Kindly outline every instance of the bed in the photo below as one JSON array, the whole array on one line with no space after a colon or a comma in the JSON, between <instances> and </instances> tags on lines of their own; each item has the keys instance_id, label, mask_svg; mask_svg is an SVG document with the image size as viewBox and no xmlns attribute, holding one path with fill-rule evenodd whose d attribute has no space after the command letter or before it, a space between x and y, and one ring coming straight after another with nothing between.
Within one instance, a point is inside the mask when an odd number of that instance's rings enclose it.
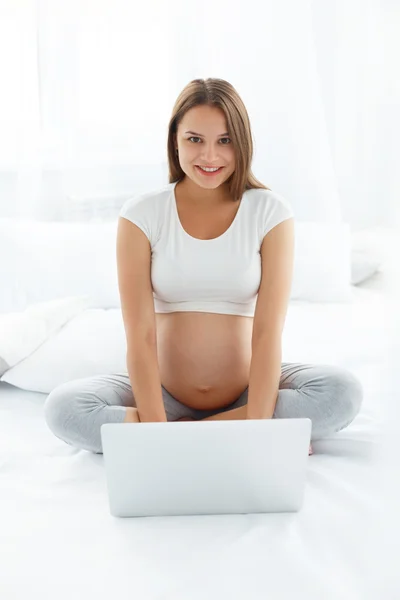
<instances>
[{"instance_id":1,"label":"bed","mask_svg":"<svg viewBox=\"0 0 400 600\"><path fill-rule=\"evenodd\" d=\"M385 393L381 385L387 366L386 322L388 307L387 296L381 282L371 280L364 286L352 286L352 302L346 303L289 302L283 344L283 360L340 364L352 370L363 382L365 395L362 409L350 426L331 437L313 442L314 455L310 455L303 509L297 513L159 517L119 519L109 514L103 456L73 448L54 436L44 422L43 409L46 394L24 390L5 382L0 382L0 495L1 501L0 572L0 597L5 600L33 598L84 599L134 598L159 600L250 599L366 600L373 599L395 600L400 597L393 546L380 547L382 516L389 521L396 511L396 502L386 506L387 514L382 515L381 444L385 419Z\"/></svg>"}]
</instances>

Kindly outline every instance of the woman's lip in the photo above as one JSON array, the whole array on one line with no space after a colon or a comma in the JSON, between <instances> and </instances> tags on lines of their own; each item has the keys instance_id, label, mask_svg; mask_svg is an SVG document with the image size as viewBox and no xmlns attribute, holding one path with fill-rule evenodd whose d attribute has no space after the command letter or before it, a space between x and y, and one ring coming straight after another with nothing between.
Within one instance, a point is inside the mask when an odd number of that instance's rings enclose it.
<instances>
[{"instance_id":1,"label":"woman's lip","mask_svg":"<svg viewBox=\"0 0 400 600\"><path fill-rule=\"evenodd\" d=\"M218 168L222 168L224 167L211 166L199 165L195 165L202 168L212 168L210 169Z\"/></svg>"}]
</instances>

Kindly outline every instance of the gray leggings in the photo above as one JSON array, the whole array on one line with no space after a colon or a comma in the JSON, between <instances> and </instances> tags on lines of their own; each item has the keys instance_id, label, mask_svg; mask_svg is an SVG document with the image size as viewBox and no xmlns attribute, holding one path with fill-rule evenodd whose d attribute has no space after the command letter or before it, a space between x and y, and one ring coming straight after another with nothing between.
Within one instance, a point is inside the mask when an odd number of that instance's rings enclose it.
<instances>
[{"instance_id":1,"label":"gray leggings","mask_svg":"<svg viewBox=\"0 0 400 600\"><path fill-rule=\"evenodd\" d=\"M273 418L288 418L309 417L312 422L311 440L315 440L328 436L348 426L359 412L363 397L363 388L359 380L348 370L337 366L320 364L282 363L279 391ZM53 389L46 399L44 407L45 418L48 426L55 436L72 446L93 452L102 454L100 428L103 423L122 423L126 415L126 407L136 407L128 374L123 372L109 375L92 376L66 382ZM248 388L230 405L222 409L207 411L190 408L173 397L163 386L162 395L168 421L175 421L183 417L190 417L197 420L243 406L247 403Z\"/></svg>"}]
</instances>

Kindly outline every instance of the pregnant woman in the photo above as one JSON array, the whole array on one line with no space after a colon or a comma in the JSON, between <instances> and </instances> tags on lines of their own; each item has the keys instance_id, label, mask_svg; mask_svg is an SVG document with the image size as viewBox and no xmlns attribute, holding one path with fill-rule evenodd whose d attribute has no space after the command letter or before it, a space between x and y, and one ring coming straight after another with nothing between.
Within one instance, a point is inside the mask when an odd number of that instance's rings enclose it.
<instances>
[{"instance_id":1,"label":"pregnant woman","mask_svg":"<svg viewBox=\"0 0 400 600\"><path fill-rule=\"evenodd\" d=\"M77 379L57 386L45 400L45 419L55 435L70 445L102 454L100 430L102 423L144 422L188 420L296 418L306 417L312 420L312 441L330 435L348 426L359 412L363 396L362 384L349 370L333 365L282 362L281 341L291 289L294 257L294 213L288 201L256 179L251 170L253 150L251 129L246 108L233 86L222 79L197 79L187 85L176 100L169 124L168 143L169 183L163 188L147 192L126 201L120 212L117 237L118 281L127 346L126 372Z\"/></svg>"}]
</instances>

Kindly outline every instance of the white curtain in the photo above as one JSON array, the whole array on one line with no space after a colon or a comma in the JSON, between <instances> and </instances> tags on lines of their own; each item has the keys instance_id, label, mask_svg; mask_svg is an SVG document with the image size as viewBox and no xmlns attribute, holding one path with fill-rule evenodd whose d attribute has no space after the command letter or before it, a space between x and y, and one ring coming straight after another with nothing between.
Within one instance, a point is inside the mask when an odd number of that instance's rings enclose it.
<instances>
[{"instance_id":1,"label":"white curtain","mask_svg":"<svg viewBox=\"0 0 400 600\"><path fill-rule=\"evenodd\" d=\"M354 0L323 1L319 0L265 0L220 0L194 5L182 0L148 0L140 5L123 0L0 0L0 130L0 217L47 219L113 219L126 197L168 184L166 154L167 126L174 101L183 87L194 78L220 77L231 82L242 97L249 112L255 145L253 172L266 185L289 199L299 220L347 221L353 229L393 225L400 187L395 177L399 134L399 84L397 63L400 8L394 1Z\"/></svg>"}]
</instances>

